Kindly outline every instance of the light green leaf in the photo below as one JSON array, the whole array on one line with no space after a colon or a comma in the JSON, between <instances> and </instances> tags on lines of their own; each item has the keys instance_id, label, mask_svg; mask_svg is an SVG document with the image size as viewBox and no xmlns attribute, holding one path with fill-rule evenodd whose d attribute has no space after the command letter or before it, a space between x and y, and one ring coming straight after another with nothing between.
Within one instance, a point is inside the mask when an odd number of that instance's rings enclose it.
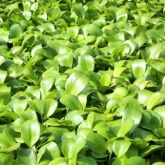
<instances>
[{"instance_id":1,"label":"light green leaf","mask_svg":"<svg viewBox=\"0 0 165 165\"><path fill-rule=\"evenodd\" d=\"M117 135L119 137L123 137L124 136L129 132L130 132L134 125L133 120L131 119L127 119L122 125L120 129L119 130L119 131Z\"/></svg>"},{"instance_id":2,"label":"light green leaf","mask_svg":"<svg viewBox=\"0 0 165 165\"><path fill-rule=\"evenodd\" d=\"M82 112L80 111L75 110L73 111L68 112L65 118L66 120L70 120L73 124L74 125L78 125L83 121Z\"/></svg>"},{"instance_id":3,"label":"light green leaf","mask_svg":"<svg viewBox=\"0 0 165 165\"><path fill-rule=\"evenodd\" d=\"M125 106L123 114L123 118L122 119L124 123L127 119L132 119L134 123L134 125L135 127L140 124L140 123L142 116L142 108L135 99L130 98L130 99L127 100L126 102L127 102Z\"/></svg>"},{"instance_id":4,"label":"light green leaf","mask_svg":"<svg viewBox=\"0 0 165 165\"><path fill-rule=\"evenodd\" d=\"M134 156L130 158L129 158L127 163L129 164L127 165L133 165L131 164L138 165L147 165L148 163L142 158L138 156Z\"/></svg>"},{"instance_id":5,"label":"light green leaf","mask_svg":"<svg viewBox=\"0 0 165 165\"><path fill-rule=\"evenodd\" d=\"M11 97L10 91L11 93L11 88L6 86L0 86L0 104L6 104L10 101Z\"/></svg>"},{"instance_id":6,"label":"light green leaf","mask_svg":"<svg viewBox=\"0 0 165 165\"><path fill-rule=\"evenodd\" d=\"M85 140L83 138L79 137L74 137L76 138L67 138L63 140L62 145L62 151L66 158L70 159L69 160L68 164L70 165L73 164L71 165L76 165L77 163L77 155L80 151L81 149L85 147Z\"/></svg>"},{"instance_id":7,"label":"light green leaf","mask_svg":"<svg viewBox=\"0 0 165 165\"><path fill-rule=\"evenodd\" d=\"M115 140L113 144L113 150L116 156L119 157L123 156L128 150L131 145L131 142L130 142L126 140Z\"/></svg>"},{"instance_id":8,"label":"light green leaf","mask_svg":"<svg viewBox=\"0 0 165 165\"><path fill-rule=\"evenodd\" d=\"M18 150L17 157L18 157L18 161L20 165L36 165L37 163L36 159L36 155L34 151L32 150L34 149L29 149L31 148L27 149L22 149Z\"/></svg>"},{"instance_id":9,"label":"light green leaf","mask_svg":"<svg viewBox=\"0 0 165 165\"><path fill-rule=\"evenodd\" d=\"M92 56L88 55L81 55L83 56L79 56L78 59L78 67L77 65L78 69L79 69L83 71L85 70L86 71L93 71L94 69L94 58Z\"/></svg>"},{"instance_id":10,"label":"light green leaf","mask_svg":"<svg viewBox=\"0 0 165 165\"><path fill-rule=\"evenodd\" d=\"M88 81L85 75L82 74L84 73L79 72L75 72L71 74L68 78L65 85L65 88L67 92L74 95L78 95L86 86L88 82Z\"/></svg>"},{"instance_id":11,"label":"light green leaf","mask_svg":"<svg viewBox=\"0 0 165 165\"><path fill-rule=\"evenodd\" d=\"M10 38L14 38L19 37L23 34L23 32L22 28L20 24L14 24L10 27L9 36Z\"/></svg>"},{"instance_id":12,"label":"light green leaf","mask_svg":"<svg viewBox=\"0 0 165 165\"><path fill-rule=\"evenodd\" d=\"M106 149L105 146L105 142L104 138L100 135L95 133L90 133L92 134L88 134L86 140L88 148L95 154L97 155L104 156L105 154ZM99 147L99 151L98 149Z\"/></svg>"},{"instance_id":13,"label":"light green leaf","mask_svg":"<svg viewBox=\"0 0 165 165\"><path fill-rule=\"evenodd\" d=\"M56 143L54 142L50 142L42 146L39 150L37 157L37 162L39 162L45 160L53 160L59 157L60 157L60 151Z\"/></svg>"},{"instance_id":14,"label":"light green leaf","mask_svg":"<svg viewBox=\"0 0 165 165\"><path fill-rule=\"evenodd\" d=\"M41 114L45 118L49 117L54 114L55 110L56 112L57 104L58 104L56 100L51 99L47 99L41 100L34 99L30 101L29 102L30 106L37 112Z\"/></svg>"},{"instance_id":15,"label":"light green leaf","mask_svg":"<svg viewBox=\"0 0 165 165\"><path fill-rule=\"evenodd\" d=\"M25 143L30 147L32 147L38 140L40 136L40 125L37 121L33 120L29 120L27 121L26 121L23 125L21 129L21 136Z\"/></svg>"},{"instance_id":16,"label":"light green leaf","mask_svg":"<svg viewBox=\"0 0 165 165\"><path fill-rule=\"evenodd\" d=\"M152 131L154 131L156 129L162 128L163 126L161 118L156 112L152 111L144 111L141 123L140 125L142 125L140 126L146 129L148 129Z\"/></svg>"},{"instance_id":17,"label":"light green leaf","mask_svg":"<svg viewBox=\"0 0 165 165\"><path fill-rule=\"evenodd\" d=\"M158 104L161 98L161 93L159 92L157 92L153 94L148 98L147 105L147 109L151 109L156 105Z\"/></svg>"},{"instance_id":18,"label":"light green leaf","mask_svg":"<svg viewBox=\"0 0 165 165\"><path fill-rule=\"evenodd\" d=\"M140 59L133 61L132 66L133 73L136 78L139 78L144 76L144 73L146 69L146 64L145 60L141 59Z\"/></svg>"},{"instance_id":19,"label":"light green leaf","mask_svg":"<svg viewBox=\"0 0 165 165\"><path fill-rule=\"evenodd\" d=\"M66 54L61 54L56 56L55 59L58 61L59 65L67 67L72 67L73 61L73 55L70 53L64 53Z\"/></svg>"},{"instance_id":20,"label":"light green leaf","mask_svg":"<svg viewBox=\"0 0 165 165\"><path fill-rule=\"evenodd\" d=\"M150 103L149 100L150 97L153 93L151 91L144 89L145 90L140 90L138 94L138 101L140 104L144 104L146 107L148 102L148 105ZM151 104L152 104L152 103L151 102Z\"/></svg>"},{"instance_id":21,"label":"light green leaf","mask_svg":"<svg viewBox=\"0 0 165 165\"><path fill-rule=\"evenodd\" d=\"M76 96L69 94L65 94L67 95L62 96L60 100L60 102L66 106L68 108L72 110L82 110L82 106L80 102L77 98L78 97L74 97Z\"/></svg>"},{"instance_id":22,"label":"light green leaf","mask_svg":"<svg viewBox=\"0 0 165 165\"><path fill-rule=\"evenodd\" d=\"M84 27L82 29L83 33L85 37L88 35L100 36L102 33L101 29L97 26L93 24L87 24L89 25L84 25Z\"/></svg>"},{"instance_id":23,"label":"light green leaf","mask_svg":"<svg viewBox=\"0 0 165 165\"><path fill-rule=\"evenodd\" d=\"M48 165L68 165L66 159L64 157L60 157L58 158L57 158L50 162Z\"/></svg>"},{"instance_id":24,"label":"light green leaf","mask_svg":"<svg viewBox=\"0 0 165 165\"><path fill-rule=\"evenodd\" d=\"M161 105L163 106L156 107L154 110L154 113L155 111L158 115L159 113L159 115L162 119L163 123L163 128L165 128L165 105Z\"/></svg>"},{"instance_id":25,"label":"light green leaf","mask_svg":"<svg viewBox=\"0 0 165 165\"><path fill-rule=\"evenodd\" d=\"M5 80L7 76L7 72L5 71L0 70L0 84L4 83Z\"/></svg>"},{"instance_id":26,"label":"light green leaf","mask_svg":"<svg viewBox=\"0 0 165 165\"><path fill-rule=\"evenodd\" d=\"M78 160L78 165L97 165L96 161L91 157L83 156L81 156Z\"/></svg>"},{"instance_id":27,"label":"light green leaf","mask_svg":"<svg viewBox=\"0 0 165 165\"><path fill-rule=\"evenodd\" d=\"M84 19L85 15L85 11L82 5L82 3L75 3L74 5L73 3L72 9L75 14L80 18Z\"/></svg>"}]
</instances>

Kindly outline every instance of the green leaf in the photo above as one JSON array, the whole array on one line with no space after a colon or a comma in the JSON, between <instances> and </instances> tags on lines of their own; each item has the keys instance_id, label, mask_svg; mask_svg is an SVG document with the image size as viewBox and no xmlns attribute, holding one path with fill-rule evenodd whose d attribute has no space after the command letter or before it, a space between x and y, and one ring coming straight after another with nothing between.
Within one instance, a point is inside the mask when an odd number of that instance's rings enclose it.
<instances>
[{"instance_id":1,"label":"green leaf","mask_svg":"<svg viewBox=\"0 0 165 165\"><path fill-rule=\"evenodd\" d=\"M102 86L109 86L111 82L112 78L112 71L110 70L106 70L108 71L99 71L99 73L98 73L100 77L100 81Z\"/></svg>"},{"instance_id":2,"label":"green leaf","mask_svg":"<svg viewBox=\"0 0 165 165\"><path fill-rule=\"evenodd\" d=\"M70 67L71 69L73 62L73 55L69 53L65 53L67 54L61 54L56 56L55 59L58 61L59 65L67 67Z\"/></svg>"},{"instance_id":3,"label":"green leaf","mask_svg":"<svg viewBox=\"0 0 165 165\"><path fill-rule=\"evenodd\" d=\"M90 35L99 36L103 33L102 32L101 29L97 26L93 24L87 24L89 25L84 25L84 27L82 29L84 36Z\"/></svg>"},{"instance_id":4,"label":"green leaf","mask_svg":"<svg viewBox=\"0 0 165 165\"><path fill-rule=\"evenodd\" d=\"M80 102L77 98L76 96L69 94L65 94L67 95L62 96L60 100L61 103L65 105L68 109L75 110L82 110L82 106Z\"/></svg>"},{"instance_id":5,"label":"green leaf","mask_svg":"<svg viewBox=\"0 0 165 165\"><path fill-rule=\"evenodd\" d=\"M38 140L40 136L40 125L37 121L33 120L29 120L27 121L26 121L23 125L21 129L21 136L25 143L30 147L32 147Z\"/></svg>"},{"instance_id":6,"label":"green leaf","mask_svg":"<svg viewBox=\"0 0 165 165\"><path fill-rule=\"evenodd\" d=\"M146 69L146 65L145 60L141 59L137 59L139 60L135 60L132 64L132 67L133 73L136 78L140 78L140 77L144 76L144 73Z\"/></svg>"},{"instance_id":7,"label":"green leaf","mask_svg":"<svg viewBox=\"0 0 165 165\"><path fill-rule=\"evenodd\" d=\"M92 134L88 134L86 139L87 145L88 148L95 154L99 156L100 154L100 156L104 156L105 154L106 149L105 146L105 142L104 138L100 135L95 133L90 133ZM99 151L98 149L99 147Z\"/></svg>"},{"instance_id":8,"label":"green leaf","mask_svg":"<svg viewBox=\"0 0 165 165\"><path fill-rule=\"evenodd\" d=\"M155 131L153 130L161 128L163 127L161 118L156 112L150 111L144 111L141 123L140 125L142 125L140 126L146 129L148 129L152 131Z\"/></svg>"},{"instance_id":9,"label":"green leaf","mask_svg":"<svg viewBox=\"0 0 165 165\"><path fill-rule=\"evenodd\" d=\"M165 165L165 163L163 162L157 162L155 163L151 164L153 165Z\"/></svg>"},{"instance_id":10,"label":"green leaf","mask_svg":"<svg viewBox=\"0 0 165 165\"><path fill-rule=\"evenodd\" d=\"M11 88L6 86L0 86L0 104L6 104L10 101L11 97L10 91L11 93Z\"/></svg>"},{"instance_id":11,"label":"green leaf","mask_svg":"<svg viewBox=\"0 0 165 165\"><path fill-rule=\"evenodd\" d=\"M91 157L83 156L81 156L78 160L78 165L97 165L96 161Z\"/></svg>"},{"instance_id":12,"label":"green leaf","mask_svg":"<svg viewBox=\"0 0 165 165\"><path fill-rule=\"evenodd\" d=\"M82 113L81 111L74 110L69 112L68 112L65 118L66 120L70 120L71 121L73 125L78 125L83 121L83 117L82 116L81 117Z\"/></svg>"},{"instance_id":13,"label":"green leaf","mask_svg":"<svg viewBox=\"0 0 165 165\"><path fill-rule=\"evenodd\" d=\"M63 140L62 145L62 151L65 157L69 159L68 165L69 164L72 165L70 164L76 165L77 163L77 156L81 149L85 147L85 140L83 138L79 137L74 137L76 138L67 138Z\"/></svg>"},{"instance_id":14,"label":"green leaf","mask_svg":"<svg viewBox=\"0 0 165 165\"><path fill-rule=\"evenodd\" d=\"M14 38L19 37L21 36L23 32L22 28L20 24L14 24L10 27L9 36L10 38Z\"/></svg>"},{"instance_id":15,"label":"green leaf","mask_svg":"<svg viewBox=\"0 0 165 165\"><path fill-rule=\"evenodd\" d=\"M133 121L131 120L133 119L127 119L122 125L120 129L119 130L118 134L116 135L119 137L123 137L124 136L129 132L130 132L134 125Z\"/></svg>"},{"instance_id":16,"label":"green leaf","mask_svg":"<svg viewBox=\"0 0 165 165\"><path fill-rule=\"evenodd\" d=\"M65 85L65 88L67 92L74 95L78 95L86 86L88 82L87 78L86 77L83 73L79 72L74 72L76 73L72 73L68 78Z\"/></svg>"},{"instance_id":17,"label":"green leaf","mask_svg":"<svg viewBox=\"0 0 165 165\"><path fill-rule=\"evenodd\" d=\"M50 162L48 165L68 165L66 159L64 157L60 157L58 158L57 158Z\"/></svg>"},{"instance_id":18,"label":"green leaf","mask_svg":"<svg viewBox=\"0 0 165 165\"><path fill-rule=\"evenodd\" d=\"M161 105L163 106L156 107L154 110L155 113L156 111L157 115L158 113L161 118L163 122L163 128L165 128L165 105Z\"/></svg>"},{"instance_id":19,"label":"green leaf","mask_svg":"<svg viewBox=\"0 0 165 165\"><path fill-rule=\"evenodd\" d=\"M164 50L164 42L160 42L160 43L154 45L150 47L149 48L147 51L148 54L151 59L153 59L158 60L159 58L160 53Z\"/></svg>"},{"instance_id":20,"label":"green leaf","mask_svg":"<svg viewBox=\"0 0 165 165\"><path fill-rule=\"evenodd\" d=\"M4 83L5 80L7 76L7 72L5 71L0 70L0 84Z\"/></svg>"},{"instance_id":21,"label":"green leaf","mask_svg":"<svg viewBox=\"0 0 165 165\"><path fill-rule=\"evenodd\" d=\"M21 114L23 111L24 113L24 111L26 108L27 104L27 100L26 99L22 100L21 100L17 98L16 98L14 99L13 99L10 101L8 105L10 106L15 113Z\"/></svg>"},{"instance_id":22,"label":"green leaf","mask_svg":"<svg viewBox=\"0 0 165 165\"><path fill-rule=\"evenodd\" d=\"M126 104L124 108L123 117L122 119L124 123L127 119L132 119L134 123L134 127L135 126L139 125L142 117L142 108L135 99L129 98L126 102Z\"/></svg>"},{"instance_id":23,"label":"green leaf","mask_svg":"<svg viewBox=\"0 0 165 165\"><path fill-rule=\"evenodd\" d=\"M143 152L141 154L142 157L148 156L156 151L158 151L164 148L164 146L156 145L151 145L147 147L146 147L144 151L143 149Z\"/></svg>"},{"instance_id":24,"label":"green leaf","mask_svg":"<svg viewBox=\"0 0 165 165\"><path fill-rule=\"evenodd\" d=\"M36 155L34 151L32 150L34 149L29 149L31 148L27 149L22 149L18 150L18 151L17 155L19 164L26 165L36 165L37 163L36 159Z\"/></svg>"},{"instance_id":25,"label":"green leaf","mask_svg":"<svg viewBox=\"0 0 165 165\"><path fill-rule=\"evenodd\" d=\"M140 104L144 104L146 107L148 102L148 104L153 104L150 102L149 101L150 96L153 94L151 91L144 89L145 90L140 90L138 94L138 101Z\"/></svg>"},{"instance_id":26,"label":"green leaf","mask_svg":"<svg viewBox=\"0 0 165 165\"><path fill-rule=\"evenodd\" d=\"M161 73L165 74L165 69L164 62L160 61L158 61L150 60L149 63L151 67L152 67Z\"/></svg>"},{"instance_id":27,"label":"green leaf","mask_svg":"<svg viewBox=\"0 0 165 165\"><path fill-rule=\"evenodd\" d=\"M56 100L51 99L47 99L41 100L34 99L30 101L29 102L30 105L33 109L34 110L42 115L43 115L44 118L47 118L54 114L55 110L56 112L57 104L58 104Z\"/></svg>"},{"instance_id":28,"label":"green leaf","mask_svg":"<svg viewBox=\"0 0 165 165\"><path fill-rule=\"evenodd\" d=\"M54 142L50 142L42 146L39 150L37 157L37 162L39 162L45 160L53 160L59 157L60 157L60 151L56 143Z\"/></svg>"},{"instance_id":29,"label":"green leaf","mask_svg":"<svg viewBox=\"0 0 165 165\"><path fill-rule=\"evenodd\" d=\"M142 158L138 156L134 156L130 158L129 158L127 163L129 164L127 165L133 165L131 164L138 165L147 165L148 163Z\"/></svg>"},{"instance_id":30,"label":"green leaf","mask_svg":"<svg viewBox=\"0 0 165 165\"><path fill-rule=\"evenodd\" d=\"M75 3L74 5L73 3L72 9L75 14L80 18L84 19L85 15L85 11L82 5L82 3Z\"/></svg>"},{"instance_id":31,"label":"green leaf","mask_svg":"<svg viewBox=\"0 0 165 165\"><path fill-rule=\"evenodd\" d=\"M88 71L93 71L94 69L94 58L92 56L88 55L82 55L84 56L79 56L78 59L78 67L77 65L78 69L79 69L83 71L85 70Z\"/></svg>"},{"instance_id":32,"label":"green leaf","mask_svg":"<svg viewBox=\"0 0 165 165\"><path fill-rule=\"evenodd\" d=\"M148 98L147 105L147 109L151 109L156 105L158 104L161 98L161 93L159 92L157 92L153 94Z\"/></svg>"},{"instance_id":33,"label":"green leaf","mask_svg":"<svg viewBox=\"0 0 165 165\"><path fill-rule=\"evenodd\" d=\"M11 153L0 153L0 164L3 165L7 165L5 164L12 165L13 165L14 161L13 162L14 158L14 155Z\"/></svg>"},{"instance_id":34,"label":"green leaf","mask_svg":"<svg viewBox=\"0 0 165 165\"><path fill-rule=\"evenodd\" d=\"M116 156L119 157L123 156L128 150L131 145L131 142L130 142L126 140L115 140L113 144L113 150Z\"/></svg>"}]
</instances>

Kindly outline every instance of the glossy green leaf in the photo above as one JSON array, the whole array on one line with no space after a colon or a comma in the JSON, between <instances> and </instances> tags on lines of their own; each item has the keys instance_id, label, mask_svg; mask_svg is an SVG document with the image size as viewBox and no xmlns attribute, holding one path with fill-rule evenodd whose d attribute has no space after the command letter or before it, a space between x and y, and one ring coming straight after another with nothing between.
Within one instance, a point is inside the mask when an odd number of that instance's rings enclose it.
<instances>
[{"instance_id":1,"label":"glossy green leaf","mask_svg":"<svg viewBox=\"0 0 165 165\"><path fill-rule=\"evenodd\" d=\"M162 121L160 116L155 112L151 111L145 111L143 115L141 123L141 127L142 127L146 129L150 129L148 130L154 131L156 129L162 128L163 124L162 126Z\"/></svg>"},{"instance_id":2,"label":"glossy green leaf","mask_svg":"<svg viewBox=\"0 0 165 165\"><path fill-rule=\"evenodd\" d=\"M161 93L157 92L153 94L148 98L147 105L147 109L151 109L156 105L158 104L161 98Z\"/></svg>"},{"instance_id":3,"label":"glossy green leaf","mask_svg":"<svg viewBox=\"0 0 165 165\"><path fill-rule=\"evenodd\" d=\"M77 165L76 164L77 160L77 156L81 149L85 147L85 140L83 138L79 137L74 137L76 138L67 138L63 140L62 145L62 151L64 155L65 156L67 156L65 157L69 159L68 165L69 164Z\"/></svg>"},{"instance_id":4,"label":"glossy green leaf","mask_svg":"<svg viewBox=\"0 0 165 165\"><path fill-rule=\"evenodd\" d=\"M129 119L125 121L125 124L124 122L120 129L117 135L118 137L122 137L126 135L129 131L130 132L134 125L133 121L131 120L133 119Z\"/></svg>"},{"instance_id":5,"label":"glossy green leaf","mask_svg":"<svg viewBox=\"0 0 165 165\"><path fill-rule=\"evenodd\" d=\"M82 55L84 56L79 56L78 59L78 69L82 70L82 71L86 70L87 71L93 71L94 69L94 58L92 56L88 55Z\"/></svg>"},{"instance_id":6,"label":"glossy green leaf","mask_svg":"<svg viewBox=\"0 0 165 165\"><path fill-rule=\"evenodd\" d=\"M78 17L83 19L85 16L85 11L82 5L82 3L76 3L75 5L74 3L72 10L73 8L73 11Z\"/></svg>"},{"instance_id":7,"label":"glossy green leaf","mask_svg":"<svg viewBox=\"0 0 165 165\"><path fill-rule=\"evenodd\" d=\"M76 96L69 94L65 94L67 95L62 96L60 100L60 102L66 106L68 108L72 110L82 110L82 106L80 102L77 97L74 97Z\"/></svg>"},{"instance_id":8,"label":"glossy green leaf","mask_svg":"<svg viewBox=\"0 0 165 165\"><path fill-rule=\"evenodd\" d=\"M146 65L145 60L141 59L137 59L139 60L136 60L133 62L132 67L133 73L136 78L142 77L143 76L146 69Z\"/></svg>"},{"instance_id":9,"label":"glossy green leaf","mask_svg":"<svg viewBox=\"0 0 165 165\"><path fill-rule=\"evenodd\" d=\"M17 155L19 164L27 165L31 164L32 165L36 165L37 163L36 159L36 155L34 151L32 150L34 149L29 149L31 148L27 149L22 149L18 150L18 151Z\"/></svg>"},{"instance_id":10,"label":"glossy green leaf","mask_svg":"<svg viewBox=\"0 0 165 165\"><path fill-rule=\"evenodd\" d=\"M82 74L84 73L78 72L74 72L76 73L72 73L68 78L65 85L65 88L67 92L74 95L78 95L86 86L88 82L88 81L85 75Z\"/></svg>"},{"instance_id":11,"label":"glossy green leaf","mask_svg":"<svg viewBox=\"0 0 165 165\"><path fill-rule=\"evenodd\" d=\"M138 165L142 164L140 165L144 165L148 164L143 158L136 156L129 158L127 163L129 164L127 165L132 165L133 164Z\"/></svg>"},{"instance_id":12,"label":"glossy green leaf","mask_svg":"<svg viewBox=\"0 0 165 165\"><path fill-rule=\"evenodd\" d=\"M70 120L73 124L74 125L78 125L83 121L82 112L80 111L74 110L76 111L71 111L67 114L65 118L66 120Z\"/></svg>"},{"instance_id":13,"label":"glossy green leaf","mask_svg":"<svg viewBox=\"0 0 165 165\"><path fill-rule=\"evenodd\" d=\"M14 24L10 27L9 36L10 38L14 38L19 37L21 36L23 32L22 28L20 24Z\"/></svg>"},{"instance_id":14,"label":"glossy green leaf","mask_svg":"<svg viewBox=\"0 0 165 165\"><path fill-rule=\"evenodd\" d=\"M72 54L67 53L65 54L61 54L56 56L55 59L58 61L59 65L67 67L72 67L73 62L73 58Z\"/></svg>"},{"instance_id":15,"label":"glossy green leaf","mask_svg":"<svg viewBox=\"0 0 165 165\"><path fill-rule=\"evenodd\" d=\"M87 137L87 145L90 150L95 154L103 156L104 155L106 150L105 145L105 139L101 136L100 135L95 133L90 133L92 134L88 134ZM98 149L99 147L99 151Z\"/></svg>"},{"instance_id":16,"label":"glossy green leaf","mask_svg":"<svg viewBox=\"0 0 165 165\"><path fill-rule=\"evenodd\" d=\"M163 123L163 128L165 128L165 106L164 105L162 106L157 107L154 109L154 113L155 111L158 115L159 113L159 115L162 119Z\"/></svg>"},{"instance_id":17,"label":"glossy green leaf","mask_svg":"<svg viewBox=\"0 0 165 165\"><path fill-rule=\"evenodd\" d=\"M0 84L4 83L5 80L7 75L7 72L5 71L0 70Z\"/></svg>"},{"instance_id":18,"label":"glossy green leaf","mask_svg":"<svg viewBox=\"0 0 165 165\"><path fill-rule=\"evenodd\" d=\"M51 99L39 100L35 99L29 102L29 103L32 108L37 112L44 116L45 118L49 117L56 111L57 105L58 104L56 100Z\"/></svg>"},{"instance_id":19,"label":"glossy green leaf","mask_svg":"<svg viewBox=\"0 0 165 165\"><path fill-rule=\"evenodd\" d=\"M128 99L128 100L125 106L123 114L123 121L126 121L128 119L132 119L134 123L135 126L139 125L142 117L142 108L138 103L136 100L132 99Z\"/></svg>"},{"instance_id":20,"label":"glossy green leaf","mask_svg":"<svg viewBox=\"0 0 165 165\"><path fill-rule=\"evenodd\" d=\"M67 165L67 162L65 158L61 157L57 158L50 162L48 165Z\"/></svg>"},{"instance_id":21,"label":"glossy green leaf","mask_svg":"<svg viewBox=\"0 0 165 165\"><path fill-rule=\"evenodd\" d=\"M91 157L83 156L79 158L78 161L78 165L97 165L96 161Z\"/></svg>"},{"instance_id":22,"label":"glossy green leaf","mask_svg":"<svg viewBox=\"0 0 165 165\"><path fill-rule=\"evenodd\" d=\"M0 104L6 104L10 101L11 97L10 91L11 93L11 88L6 86L0 86Z\"/></svg>"},{"instance_id":23,"label":"glossy green leaf","mask_svg":"<svg viewBox=\"0 0 165 165\"><path fill-rule=\"evenodd\" d=\"M22 138L26 144L30 147L32 147L38 140L40 136L40 123L39 125L38 121L33 120L29 120L27 121L26 121L23 125L21 129L21 134Z\"/></svg>"},{"instance_id":24,"label":"glossy green leaf","mask_svg":"<svg viewBox=\"0 0 165 165\"><path fill-rule=\"evenodd\" d=\"M153 104L149 101L150 96L153 94L151 91L145 89L140 91L139 90L138 97L138 101L140 104L144 104L146 107L147 103L149 104Z\"/></svg>"},{"instance_id":25,"label":"glossy green leaf","mask_svg":"<svg viewBox=\"0 0 165 165\"><path fill-rule=\"evenodd\" d=\"M114 140L113 146L113 150L116 156L119 157L123 156L128 150L131 144L132 143L126 140L116 140L115 142Z\"/></svg>"},{"instance_id":26,"label":"glossy green leaf","mask_svg":"<svg viewBox=\"0 0 165 165\"><path fill-rule=\"evenodd\" d=\"M60 157L60 151L56 143L52 142L50 142L46 144L40 148L37 156L37 162L39 162L45 160L52 160L58 157Z\"/></svg>"}]
</instances>

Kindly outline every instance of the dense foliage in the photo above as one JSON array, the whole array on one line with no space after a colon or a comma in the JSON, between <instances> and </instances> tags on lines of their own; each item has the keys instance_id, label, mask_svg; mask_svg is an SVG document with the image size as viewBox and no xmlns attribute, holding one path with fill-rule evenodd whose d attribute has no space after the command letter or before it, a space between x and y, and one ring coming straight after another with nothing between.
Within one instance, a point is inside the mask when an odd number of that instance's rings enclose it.
<instances>
[{"instance_id":1,"label":"dense foliage","mask_svg":"<svg viewBox=\"0 0 165 165\"><path fill-rule=\"evenodd\" d=\"M159 0L46 0L0 0L0 7L0 165L98 165L163 165L165 161L165 0Z\"/></svg>"}]
</instances>

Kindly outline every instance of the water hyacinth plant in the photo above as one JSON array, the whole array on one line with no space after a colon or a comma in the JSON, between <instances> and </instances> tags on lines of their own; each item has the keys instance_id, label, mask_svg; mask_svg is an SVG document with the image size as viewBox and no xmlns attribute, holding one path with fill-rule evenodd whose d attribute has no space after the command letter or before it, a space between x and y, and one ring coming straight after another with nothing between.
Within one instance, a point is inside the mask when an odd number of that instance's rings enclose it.
<instances>
[{"instance_id":1,"label":"water hyacinth plant","mask_svg":"<svg viewBox=\"0 0 165 165\"><path fill-rule=\"evenodd\" d=\"M163 165L165 161L165 0L159 0L66 0L0 0L0 7L0 165L124 165Z\"/></svg>"}]
</instances>

